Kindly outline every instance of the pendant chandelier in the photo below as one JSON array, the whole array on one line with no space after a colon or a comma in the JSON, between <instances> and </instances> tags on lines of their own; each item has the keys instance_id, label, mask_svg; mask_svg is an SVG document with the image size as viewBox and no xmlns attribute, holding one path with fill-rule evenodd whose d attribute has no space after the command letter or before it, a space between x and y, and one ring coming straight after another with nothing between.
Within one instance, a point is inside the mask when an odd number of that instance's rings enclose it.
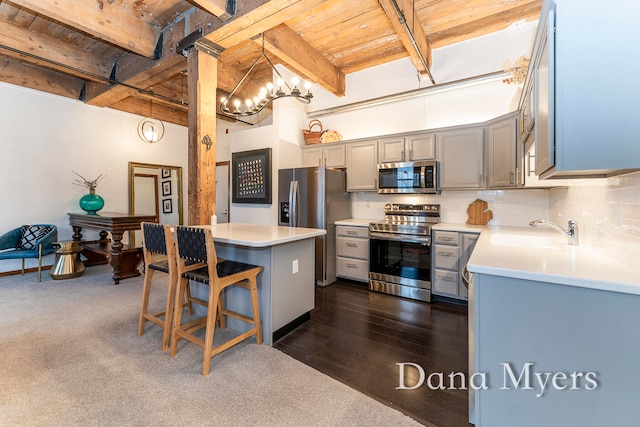
<instances>
[{"instance_id":1,"label":"pendant chandelier","mask_svg":"<svg viewBox=\"0 0 640 427\"><path fill-rule=\"evenodd\" d=\"M163 136L165 131L163 121L153 118L152 109L152 102L150 99L150 109L149 116L142 119L139 123L137 129L138 135L144 142L149 143L155 143L159 141Z\"/></svg>"},{"instance_id":2,"label":"pendant chandelier","mask_svg":"<svg viewBox=\"0 0 640 427\"><path fill-rule=\"evenodd\" d=\"M298 77L291 78L292 89L265 54L264 47L264 39L263 37L261 53L233 89L227 97L222 98L219 107L220 113L227 116L232 117L248 116L257 114L273 101L281 98L290 97L295 98L301 102L308 104L314 96L310 91L311 83L304 82L305 94L298 87L300 81ZM248 98L243 102L239 97L233 98L238 89L251 73L262 58L269 64L271 68L277 75L276 85L270 82L260 89L259 93L252 98Z\"/></svg>"}]
</instances>

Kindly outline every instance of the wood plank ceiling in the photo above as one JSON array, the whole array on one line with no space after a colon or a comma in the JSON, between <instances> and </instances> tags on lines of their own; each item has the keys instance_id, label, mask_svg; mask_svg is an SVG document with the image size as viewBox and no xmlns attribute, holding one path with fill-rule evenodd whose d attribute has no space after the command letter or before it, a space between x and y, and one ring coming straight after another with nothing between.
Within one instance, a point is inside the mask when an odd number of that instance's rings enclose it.
<instances>
[{"instance_id":1,"label":"wood plank ceiling","mask_svg":"<svg viewBox=\"0 0 640 427\"><path fill-rule=\"evenodd\" d=\"M176 44L186 36L201 28L206 39L226 48L220 56L218 70L218 96L229 92L257 57L263 45L270 60L275 64L280 63L303 78L311 80L339 96L345 93L345 75L409 56L421 75L441 66L431 62L431 50L504 29L518 21L530 21L538 18L543 0L235 0L235 12L229 17L227 0L0 0L0 81L80 100L92 105L112 108L187 126L187 97L186 58L177 51ZM268 67L261 67L254 80L241 89L247 89L271 78ZM401 11L414 38L417 50L398 17L397 9Z\"/></svg>"}]
</instances>

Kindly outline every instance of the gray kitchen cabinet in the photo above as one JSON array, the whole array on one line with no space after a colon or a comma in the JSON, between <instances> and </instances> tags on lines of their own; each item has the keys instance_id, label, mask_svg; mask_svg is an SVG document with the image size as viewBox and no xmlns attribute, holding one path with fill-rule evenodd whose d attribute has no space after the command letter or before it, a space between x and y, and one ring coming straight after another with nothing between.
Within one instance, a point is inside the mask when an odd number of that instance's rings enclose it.
<instances>
[{"instance_id":1,"label":"gray kitchen cabinet","mask_svg":"<svg viewBox=\"0 0 640 427\"><path fill-rule=\"evenodd\" d=\"M513 188L518 186L521 182L519 178L521 162L518 162L517 154L523 155L517 148L517 113L511 113L487 123L486 130L486 156L487 178L487 188Z\"/></svg>"},{"instance_id":2,"label":"gray kitchen cabinet","mask_svg":"<svg viewBox=\"0 0 640 427\"><path fill-rule=\"evenodd\" d=\"M369 140L350 143L346 145L347 191L353 192L360 191L377 191L377 154L378 140Z\"/></svg>"},{"instance_id":3,"label":"gray kitchen cabinet","mask_svg":"<svg viewBox=\"0 0 640 427\"><path fill-rule=\"evenodd\" d=\"M524 143L532 132L534 124L535 97L533 90L533 81L527 81L519 106L518 129L518 143Z\"/></svg>"},{"instance_id":4,"label":"gray kitchen cabinet","mask_svg":"<svg viewBox=\"0 0 640 427\"><path fill-rule=\"evenodd\" d=\"M472 233L452 231L444 231L438 230L433 232L432 268L432 294L439 295L462 300L468 300L468 292L463 280L462 271L469 259L477 241L478 237L478 233Z\"/></svg>"},{"instance_id":5,"label":"gray kitchen cabinet","mask_svg":"<svg viewBox=\"0 0 640 427\"><path fill-rule=\"evenodd\" d=\"M463 276L465 267L469 260L477 242L479 235L476 233L460 233L459 241L460 255L459 263L460 269L459 292L459 297L468 301L468 289L464 282L464 278Z\"/></svg>"},{"instance_id":6,"label":"gray kitchen cabinet","mask_svg":"<svg viewBox=\"0 0 640 427\"><path fill-rule=\"evenodd\" d=\"M379 163L404 162L422 160L430 160L436 158L436 132L422 132L420 133L410 134L379 140Z\"/></svg>"},{"instance_id":7,"label":"gray kitchen cabinet","mask_svg":"<svg viewBox=\"0 0 640 427\"><path fill-rule=\"evenodd\" d=\"M477 125L462 126L438 132L437 147L437 158L439 162L439 189L445 190L450 189L479 189L484 188L485 182L484 157L485 153L484 136L484 124L475 124Z\"/></svg>"},{"instance_id":8,"label":"gray kitchen cabinet","mask_svg":"<svg viewBox=\"0 0 640 427\"><path fill-rule=\"evenodd\" d=\"M636 32L640 3L623 0L612 0L605 9L597 0L546 0L543 6L532 53L532 63L529 73L534 82L535 108L536 174L543 178L605 177L640 169L640 145L638 141L640 122L637 118L637 101L640 97L640 80L621 77L605 78L595 83L593 77L584 67L593 60L593 52L599 52L598 61L612 70L634 70L640 65L640 46L636 43L629 44L623 54L610 48ZM598 28L598 31L584 31L585 28Z\"/></svg>"},{"instance_id":9,"label":"gray kitchen cabinet","mask_svg":"<svg viewBox=\"0 0 640 427\"><path fill-rule=\"evenodd\" d=\"M336 276L363 282L368 283L369 279L369 247L368 226L348 226L338 225L336 228L336 252L337 256L336 263Z\"/></svg>"},{"instance_id":10,"label":"gray kitchen cabinet","mask_svg":"<svg viewBox=\"0 0 640 427\"><path fill-rule=\"evenodd\" d=\"M317 144L310 146L302 147L302 166L322 166L339 168L340 167L346 167L346 149L345 144L342 143L338 144Z\"/></svg>"},{"instance_id":11,"label":"gray kitchen cabinet","mask_svg":"<svg viewBox=\"0 0 640 427\"><path fill-rule=\"evenodd\" d=\"M503 276L475 273L470 287L469 314L469 377L481 375L487 379L487 388L469 387L470 415L476 426L626 426L637 425L637 380L640 376L640 366L637 362L640 351L640 344L633 326L637 324L640 302L639 295L509 277L506 270ZM480 377L475 384L480 385Z\"/></svg>"}]
</instances>

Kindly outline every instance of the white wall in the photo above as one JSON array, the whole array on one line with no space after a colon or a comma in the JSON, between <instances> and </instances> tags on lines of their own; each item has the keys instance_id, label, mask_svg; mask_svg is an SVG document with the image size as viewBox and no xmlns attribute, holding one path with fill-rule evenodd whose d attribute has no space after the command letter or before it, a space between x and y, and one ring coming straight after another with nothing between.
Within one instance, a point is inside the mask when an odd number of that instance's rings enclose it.
<instances>
[{"instance_id":1,"label":"white wall","mask_svg":"<svg viewBox=\"0 0 640 427\"><path fill-rule=\"evenodd\" d=\"M90 180L101 174L107 175L98 185L97 193L105 199L104 211L117 212L128 212L128 161L181 166L184 174L187 169L187 128L165 123L165 137L157 144L146 144L137 137L137 124L142 117L114 110L86 105L82 102L8 84L0 83L0 171L0 195L3 214L0 218L0 234L26 223L52 223L59 227L59 240L71 240L72 231L68 223L67 212L80 212L78 201L88 190L73 184L76 178L72 170ZM0 272L19 269L20 260L0 262ZM98 233L88 229L84 236L88 238L96 238ZM183 195L187 194L186 186L187 178L183 176ZM33 260L27 260L27 267L37 265ZM183 203L185 215L187 211L186 197Z\"/></svg>"}]
</instances>

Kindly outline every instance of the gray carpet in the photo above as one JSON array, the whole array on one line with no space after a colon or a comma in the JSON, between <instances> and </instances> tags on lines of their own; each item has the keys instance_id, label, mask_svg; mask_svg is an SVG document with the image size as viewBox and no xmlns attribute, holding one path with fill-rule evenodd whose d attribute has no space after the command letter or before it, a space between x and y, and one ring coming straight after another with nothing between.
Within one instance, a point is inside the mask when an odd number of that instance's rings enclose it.
<instances>
[{"instance_id":1,"label":"gray carpet","mask_svg":"<svg viewBox=\"0 0 640 427\"><path fill-rule=\"evenodd\" d=\"M160 328L148 324L145 335L137 337L137 322L143 278L127 279L114 287L108 268L92 266L81 278L59 281L52 281L46 271L43 275L43 283L37 283L37 273L0 278L0 424L14 426L157 426L180 425L249 426L257 425L280 426L416 426L417 422L268 346L255 344L253 337L213 358L209 377L201 377L202 349L181 339L177 355L173 358L160 350ZM164 296L157 294L151 301L160 310ZM217 337L227 338L232 332L223 331ZM165 281L157 274L158 283Z\"/></svg>"}]
</instances>

